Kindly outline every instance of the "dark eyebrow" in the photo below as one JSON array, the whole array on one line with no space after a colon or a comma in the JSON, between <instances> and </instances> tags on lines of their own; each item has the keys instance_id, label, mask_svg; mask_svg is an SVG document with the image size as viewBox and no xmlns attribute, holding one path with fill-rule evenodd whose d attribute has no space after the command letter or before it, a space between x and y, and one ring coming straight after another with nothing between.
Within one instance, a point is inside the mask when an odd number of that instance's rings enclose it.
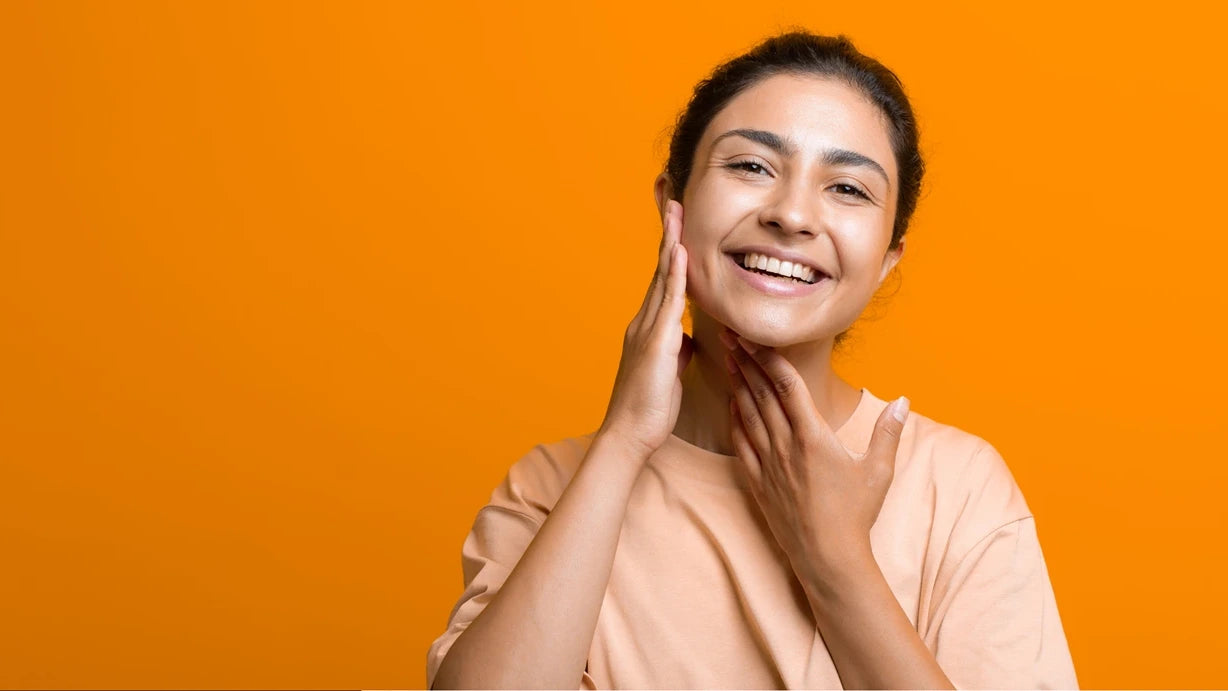
<instances>
[{"instance_id":1,"label":"dark eyebrow","mask_svg":"<svg viewBox=\"0 0 1228 691\"><path fill-rule=\"evenodd\" d=\"M781 136L769 131L746 128L738 128L726 132L716 137L712 142L713 147L724 138L732 136L739 136L761 144L786 157L790 157L797 153L798 147L790 138ZM871 158L854 151L838 148L830 148L822 151L820 162L825 165L865 167L873 170L883 177L890 189L889 176L883 167Z\"/></svg>"}]
</instances>

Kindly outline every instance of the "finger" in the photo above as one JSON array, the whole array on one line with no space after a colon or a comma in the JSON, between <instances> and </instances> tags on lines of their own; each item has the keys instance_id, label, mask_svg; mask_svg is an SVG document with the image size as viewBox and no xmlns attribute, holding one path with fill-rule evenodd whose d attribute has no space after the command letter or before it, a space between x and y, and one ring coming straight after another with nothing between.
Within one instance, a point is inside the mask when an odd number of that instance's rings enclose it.
<instances>
[{"instance_id":1,"label":"finger","mask_svg":"<svg viewBox=\"0 0 1228 691\"><path fill-rule=\"evenodd\" d=\"M736 398L730 398L731 436L732 443L737 456L742 462L742 466L748 475L753 490L758 490L762 480L762 471L761 462L752 445L742 424Z\"/></svg>"},{"instance_id":2,"label":"finger","mask_svg":"<svg viewBox=\"0 0 1228 691\"><path fill-rule=\"evenodd\" d=\"M767 427L733 353L726 353L726 365L730 372L731 394L736 401L740 420L750 443L760 458L771 455L772 449L772 441Z\"/></svg>"},{"instance_id":3,"label":"finger","mask_svg":"<svg viewBox=\"0 0 1228 691\"><path fill-rule=\"evenodd\" d=\"M674 228L675 205L672 199L666 202L666 210L663 222L662 240L659 249L658 263L648 290L641 308L646 325L654 324L671 266L672 249L676 241L672 237L676 232Z\"/></svg>"},{"instance_id":4,"label":"finger","mask_svg":"<svg viewBox=\"0 0 1228 691\"><path fill-rule=\"evenodd\" d=\"M668 258L665 253L666 240L670 211L670 207L667 201L666 211L663 220L663 228L661 242L658 249L658 260L648 287L645 292L638 314L643 317L642 322L651 324L653 306L655 302L654 293L663 276L663 270L668 267Z\"/></svg>"},{"instance_id":5,"label":"finger","mask_svg":"<svg viewBox=\"0 0 1228 691\"><path fill-rule=\"evenodd\" d=\"M902 397L886 407L880 414L875 425L867 451L864 458L869 461L880 464L890 475L894 475L894 466L896 457L908 412L909 401L906 397ZM904 421L896 417L897 410Z\"/></svg>"},{"instance_id":6,"label":"finger","mask_svg":"<svg viewBox=\"0 0 1228 691\"><path fill-rule=\"evenodd\" d=\"M664 320L663 325L669 328L663 330L669 334L672 340L675 335L675 331L682 332L681 318L685 309L686 269L688 257L685 247L679 243L675 243L672 263L665 287L661 305L657 314L657 320Z\"/></svg>"},{"instance_id":7,"label":"finger","mask_svg":"<svg viewBox=\"0 0 1228 691\"><path fill-rule=\"evenodd\" d=\"M757 362L744 347L734 348L732 354L736 361L769 435L780 447L770 446L770 449L784 451L790 447L793 434L791 423L781 404L773 382L765 374Z\"/></svg>"},{"instance_id":8,"label":"finger","mask_svg":"<svg viewBox=\"0 0 1228 691\"><path fill-rule=\"evenodd\" d=\"M821 442L834 440L836 435L817 410L803 378L785 357L772 348L762 346L739 335L735 338L761 372L770 387L774 392L780 409L787 420L792 432L799 440Z\"/></svg>"}]
</instances>

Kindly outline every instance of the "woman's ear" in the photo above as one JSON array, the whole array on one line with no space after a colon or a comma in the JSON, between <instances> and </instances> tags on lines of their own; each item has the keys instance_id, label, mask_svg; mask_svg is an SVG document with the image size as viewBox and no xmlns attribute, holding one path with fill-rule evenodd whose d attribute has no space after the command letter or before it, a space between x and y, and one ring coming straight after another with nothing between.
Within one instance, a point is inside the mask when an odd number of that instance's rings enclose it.
<instances>
[{"instance_id":1,"label":"woman's ear","mask_svg":"<svg viewBox=\"0 0 1228 691\"><path fill-rule=\"evenodd\" d=\"M905 247L905 240L902 238L895 249L889 250L884 257L883 264L878 281L880 286L883 281L898 262L900 260Z\"/></svg>"},{"instance_id":2,"label":"woman's ear","mask_svg":"<svg viewBox=\"0 0 1228 691\"><path fill-rule=\"evenodd\" d=\"M667 201L673 197L673 184L667 172L661 172L654 181L654 195L659 214L663 222L665 217Z\"/></svg>"}]
</instances>

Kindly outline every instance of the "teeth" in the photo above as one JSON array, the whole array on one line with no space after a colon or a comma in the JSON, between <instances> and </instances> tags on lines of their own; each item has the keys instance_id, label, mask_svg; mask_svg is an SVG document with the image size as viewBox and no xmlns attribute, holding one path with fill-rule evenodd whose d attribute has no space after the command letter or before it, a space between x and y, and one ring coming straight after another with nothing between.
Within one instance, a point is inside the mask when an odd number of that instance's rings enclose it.
<instances>
[{"instance_id":1,"label":"teeth","mask_svg":"<svg viewBox=\"0 0 1228 691\"><path fill-rule=\"evenodd\" d=\"M817 276L815 271L801 264L796 264L773 257L752 253L746 253L743 258L742 263L744 267L762 270L777 274L786 277L793 277L808 283L814 283Z\"/></svg>"}]
</instances>

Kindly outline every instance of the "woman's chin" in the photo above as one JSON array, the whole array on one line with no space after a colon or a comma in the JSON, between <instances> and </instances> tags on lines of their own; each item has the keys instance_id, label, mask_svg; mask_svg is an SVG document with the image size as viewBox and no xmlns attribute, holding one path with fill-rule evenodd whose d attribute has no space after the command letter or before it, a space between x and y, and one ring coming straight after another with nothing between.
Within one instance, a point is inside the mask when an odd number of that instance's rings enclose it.
<instances>
[{"instance_id":1,"label":"woman's chin","mask_svg":"<svg viewBox=\"0 0 1228 691\"><path fill-rule=\"evenodd\" d=\"M754 343L773 348L782 348L800 344L820 342L833 336L824 331L809 331L773 328L756 325L741 325L732 324L728 327L744 338Z\"/></svg>"},{"instance_id":2,"label":"woman's chin","mask_svg":"<svg viewBox=\"0 0 1228 691\"><path fill-rule=\"evenodd\" d=\"M766 309L761 305L722 304L718 310L707 311L701 302L702 296L691 295L691 314L693 318L699 315L699 320L715 322L718 329L725 325L734 332L751 341L768 347L779 348L804 343L821 342L828 339L833 339L836 333L822 324L800 324L801 315L795 314L792 308Z\"/></svg>"}]
</instances>

